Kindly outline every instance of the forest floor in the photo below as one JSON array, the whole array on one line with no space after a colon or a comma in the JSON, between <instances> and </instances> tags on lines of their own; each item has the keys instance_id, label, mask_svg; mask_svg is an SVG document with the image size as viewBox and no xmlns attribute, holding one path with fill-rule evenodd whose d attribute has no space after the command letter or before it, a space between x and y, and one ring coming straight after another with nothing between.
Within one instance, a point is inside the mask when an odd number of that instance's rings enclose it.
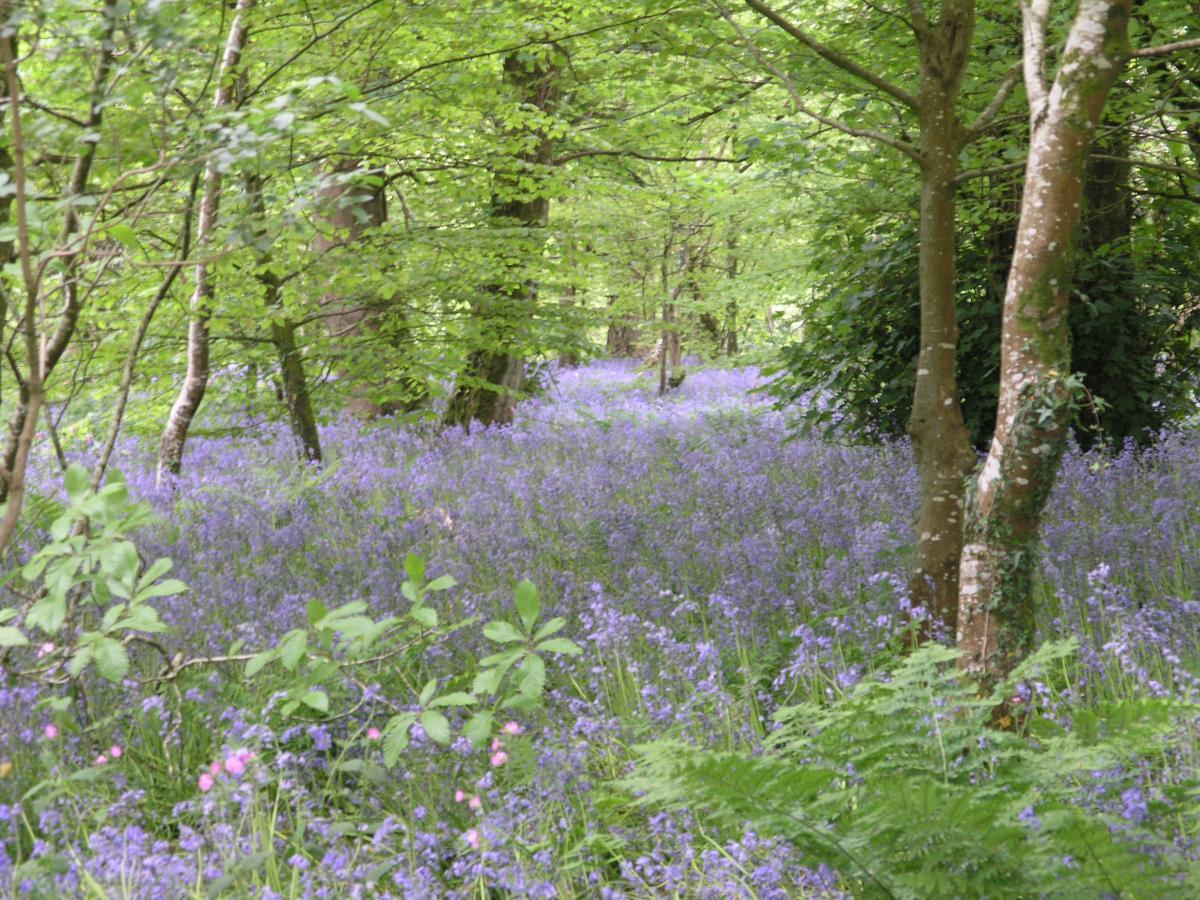
<instances>
[{"instance_id":1,"label":"forest floor","mask_svg":"<svg viewBox=\"0 0 1200 900\"><path fill-rule=\"evenodd\" d=\"M46 706L44 688L0 686L0 759L12 764L0 787L0 892L36 896L815 896L852 891L856 876L756 826L722 824L697 809L646 806L627 782L639 743L668 737L716 751L761 749L777 710L800 703L836 708L860 685L900 666L922 613L904 597L916 479L907 445L862 446L789 436L788 417L754 394L755 370L698 370L665 400L655 397L655 381L620 362L559 371L542 395L521 405L514 427L443 434L343 423L325 427L326 468L301 470L284 435L195 440L176 495L154 494L147 457L131 444L115 463L161 517L134 536L143 558L170 557L190 592L158 601L171 631L162 641L192 656L266 647L312 618L313 600L330 609L361 599L374 617L405 612L405 555L419 554L429 578L449 573L457 586L429 595L442 623L470 623L401 667L385 664L333 696L334 708L281 715L282 680L250 684L234 666L201 667L174 692L134 683L93 687L88 718ZM1128 700L1195 702L1200 654L1200 438L1174 433L1145 453L1069 454L1048 510L1039 588L1042 640L1076 639L1069 669L1018 686L1029 716L1070 729L1081 711ZM378 732L426 681L459 688L494 649L479 623L513 616L513 587L527 577L540 589L542 619L558 616L582 654L546 653L545 691L536 707L497 711L495 741L482 749L457 736L444 745L418 724L394 768L384 770ZM1170 778L1152 766L1122 763L1094 773L1088 802L1112 822L1167 835L1180 852L1189 852ZM93 757L111 744L121 749L99 766ZM448 713L456 735L466 713Z\"/></svg>"}]
</instances>

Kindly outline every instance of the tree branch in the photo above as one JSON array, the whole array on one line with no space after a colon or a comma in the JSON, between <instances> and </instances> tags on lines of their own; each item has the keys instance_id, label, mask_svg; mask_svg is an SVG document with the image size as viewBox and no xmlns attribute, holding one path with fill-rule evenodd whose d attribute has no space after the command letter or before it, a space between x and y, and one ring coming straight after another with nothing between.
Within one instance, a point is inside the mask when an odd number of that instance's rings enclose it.
<instances>
[{"instance_id":1,"label":"tree branch","mask_svg":"<svg viewBox=\"0 0 1200 900\"><path fill-rule=\"evenodd\" d=\"M736 22L728 11L719 2L713 1L722 15L735 31L760 64L780 80L788 91L795 109L799 112L819 122L849 135L872 140L893 147L916 161L920 162L919 150L915 145L874 130L854 128L844 123L817 113L809 109L804 103L798 88L790 77L766 57L757 45Z\"/></svg>"},{"instance_id":2,"label":"tree branch","mask_svg":"<svg viewBox=\"0 0 1200 900\"><path fill-rule=\"evenodd\" d=\"M1131 54L1132 58L1145 58L1161 56L1180 51L1200 48L1200 38L1194 38L1143 49L1135 51Z\"/></svg>"},{"instance_id":3,"label":"tree branch","mask_svg":"<svg viewBox=\"0 0 1200 900\"><path fill-rule=\"evenodd\" d=\"M745 0L746 4L771 21L794 38L835 66L893 97L915 111L917 107L917 98L906 91L872 72L835 50L811 37L808 33L759 0Z\"/></svg>"},{"instance_id":4,"label":"tree branch","mask_svg":"<svg viewBox=\"0 0 1200 900\"><path fill-rule=\"evenodd\" d=\"M1022 63L1031 116L1037 118L1048 99L1048 87L1045 75L1045 45L1047 22L1051 0L1021 0L1023 35L1023 45Z\"/></svg>"},{"instance_id":5,"label":"tree branch","mask_svg":"<svg viewBox=\"0 0 1200 900\"><path fill-rule=\"evenodd\" d=\"M1017 62L1006 73L996 93L992 99L972 124L964 131L963 144L972 142L988 129L1010 96L1021 75L1022 69L1022 64Z\"/></svg>"}]
</instances>

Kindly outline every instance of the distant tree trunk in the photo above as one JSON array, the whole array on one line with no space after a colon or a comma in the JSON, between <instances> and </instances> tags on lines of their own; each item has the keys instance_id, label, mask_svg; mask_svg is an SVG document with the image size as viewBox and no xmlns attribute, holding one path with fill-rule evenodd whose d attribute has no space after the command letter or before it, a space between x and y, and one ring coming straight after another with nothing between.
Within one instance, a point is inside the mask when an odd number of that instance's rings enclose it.
<instances>
[{"instance_id":1,"label":"distant tree trunk","mask_svg":"<svg viewBox=\"0 0 1200 900\"><path fill-rule=\"evenodd\" d=\"M518 345L537 304L538 284L526 277L517 286L507 282L509 273L500 273L499 283L484 287L473 313L482 333L481 346L471 352L443 419L447 425L467 425L474 420L486 425L511 423L518 395L523 386L525 362ZM548 224L550 203L542 183L546 171L553 165L554 141L540 123L523 130L532 147L515 154L513 170L495 172L496 194L490 216L498 227L518 227L530 241ZM524 51L506 56L503 63L503 83L513 92L522 106L547 116L555 111L559 95L558 70L547 58ZM533 186L519 184L532 179Z\"/></svg>"},{"instance_id":2,"label":"distant tree trunk","mask_svg":"<svg viewBox=\"0 0 1200 900\"><path fill-rule=\"evenodd\" d=\"M195 267L195 288L191 299L186 372L184 382L169 415L162 439L155 482L160 486L179 473L190 425L201 404L208 385L210 344L209 325L213 287L207 256L210 251L219 208L222 176L215 161L211 160L205 166L204 191L201 200L196 239L201 258ZM228 34L214 98L214 109L220 110L230 105L234 95L235 73L247 40L246 13L254 7L256 0L238 0L235 17Z\"/></svg>"},{"instance_id":3,"label":"distant tree trunk","mask_svg":"<svg viewBox=\"0 0 1200 900\"><path fill-rule=\"evenodd\" d=\"M328 230L315 238L314 248L318 254L325 254L358 241L371 229L380 227L386 220L385 196L382 186L365 184L355 177L355 173L367 174L358 158L341 158L329 168L330 179L318 194L322 210L322 219ZM334 291L321 296L321 304L327 311L325 329L338 347L338 355L343 359L356 359L362 351L360 339L379 330L379 309L370 298L341 296ZM379 417L384 411L383 406L372 398L372 385L359 376L356 365L338 364L339 379L347 385L345 409L353 416L365 419Z\"/></svg>"},{"instance_id":4,"label":"distant tree trunk","mask_svg":"<svg viewBox=\"0 0 1200 900\"><path fill-rule=\"evenodd\" d=\"M564 315L568 315L577 306L576 295L576 287L573 283L565 288L560 300L560 305L564 311ZM577 367L580 363L579 351L573 347L561 351L559 355L559 365L566 367Z\"/></svg>"},{"instance_id":5,"label":"distant tree trunk","mask_svg":"<svg viewBox=\"0 0 1200 900\"><path fill-rule=\"evenodd\" d=\"M957 103L973 33L975 5L969 0L946 0L937 23L927 23L919 37L921 67L919 97L921 190L919 230L920 332L916 383L907 431L912 438L920 482L917 520L916 562L909 587L914 603L925 607L934 621L953 631L958 602L958 565L961 548L964 486L975 460L960 403L957 376L958 332L956 302L957 279L955 182L962 139Z\"/></svg>"},{"instance_id":6,"label":"distant tree trunk","mask_svg":"<svg viewBox=\"0 0 1200 900\"><path fill-rule=\"evenodd\" d=\"M725 338L724 348L726 356L734 356L739 352L738 329L738 302L735 295L727 303L725 313L724 334ZM738 240L736 232L732 232L727 240L727 253L726 274L732 291L737 280L739 263L737 249Z\"/></svg>"},{"instance_id":7,"label":"distant tree trunk","mask_svg":"<svg viewBox=\"0 0 1200 900\"><path fill-rule=\"evenodd\" d=\"M302 359L296 343L295 324L283 315L280 277L270 268L271 258L268 250L259 250L256 261L257 277L264 290L264 305L270 319L270 333L280 367L282 400L288 415L289 424L298 456L303 461L320 463L322 459L319 437ZM261 223L266 214L263 192L264 182L259 174L248 174L245 179L246 189L251 210Z\"/></svg>"},{"instance_id":8,"label":"distant tree trunk","mask_svg":"<svg viewBox=\"0 0 1200 900\"><path fill-rule=\"evenodd\" d=\"M957 635L963 668L987 685L1005 676L1030 648L1036 624L1031 589L1041 517L1066 445L1071 397L1068 317L1069 289L1083 190L1084 163L1111 86L1128 56L1127 26L1132 0L1081 0L1052 85L1046 85L1044 44L1050 3L1043 1L1024 6L1025 78L1031 113L1031 136L1016 244L1004 303L1000 392L995 434L968 508L960 578L960 600Z\"/></svg>"},{"instance_id":9,"label":"distant tree trunk","mask_svg":"<svg viewBox=\"0 0 1200 900\"><path fill-rule=\"evenodd\" d=\"M610 312L606 339L606 349L610 357L619 358L624 358L636 356L638 352L637 340L638 332L636 324L636 316L630 312L625 312L616 317ZM608 306L610 310L617 303L617 297L613 295L608 298Z\"/></svg>"}]
</instances>

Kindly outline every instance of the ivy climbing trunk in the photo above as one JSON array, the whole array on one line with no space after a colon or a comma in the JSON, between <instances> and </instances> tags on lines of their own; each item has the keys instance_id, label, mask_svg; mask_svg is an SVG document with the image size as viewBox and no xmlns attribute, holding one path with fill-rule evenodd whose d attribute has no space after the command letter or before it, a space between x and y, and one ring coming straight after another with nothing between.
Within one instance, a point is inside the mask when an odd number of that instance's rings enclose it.
<instances>
[{"instance_id":1,"label":"ivy climbing trunk","mask_svg":"<svg viewBox=\"0 0 1200 900\"><path fill-rule=\"evenodd\" d=\"M520 346L537 307L538 282L509 262L497 263L497 281L483 287L472 311L479 345L470 353L444 417L445 424L468 426L474 420L486 425L511 423L524 379L525 360ZM550 204L546 189L546 175L554 163L554 143L547 125L556 110L559 96L559 69L546 54L524 50L504 57L502 81L520 107L519 124L510 129L509 137L519 149L494 174L494 195L489 219L497 229L516 229L528 240L526 268L540 251L540 233L548 225Z\"/></svg>"},{"instance_id":2,"label":"ivy climbing trunk","mask_svg":"<svg viewBox=\"0 0 1200 900\"><path fill-rule=\"evenodd\" d=\"M1045 39L1050 0L1034 0L1024 6L1024 73L1031 114L1031 134L1017 238L1004 301L999 402L994 437L969 502L960 574L960 599L957 636L963 668L987 686L1005 676L1029 649L1035 630L1031 583L1042 512L1065 449L1073 391L1068 323L1069 285L1080 215L1085 161L1109 91L1128 56L1127 26L1132 0L1081 0L1052 85L1045 84Z\"/></svg>"},{"instance_id":3,"label":"ivy climbing trunk","mask_svg":"<svg viewBox=\"0 0 1200 900\"><path fill-rule=\"evenodd\" d=\"M222 175L215 158L206 162L196 236L199 259L194 268L195 285L190 304L186 373L180 392L170 412L161 442L155 481L160 487L180 472L188 431L206 393L210 372L210 340L209 325L213 292L212 275L207 255L211 253L221 194ZM234 96L236 76L248 35L246 15L255 5L255 0L238 0L236 12L226 40L213 105L218 113L231 105Z\"/></svg>"},{"instance_id":4,"label":"ivy climbing trunk","mask_svg":"<svg viewBox=\"0 0 1200 900\"><path fill-rule=\"evenodd\" d=\"M955 190L963 136L956 109L973 33L974 9L973 2L946 2L937 23L920 23L917 33L922 71L916 109L920 124L919 162L921 178L919 245L920 322L916 380L908 431L913 443L920 483L916 530L916 559L909 586L914 604L924 606L933 621L953 632L958 603L958 567L961 550L965 482L975 462L959 399L957 372L958 332L956 302L957 279Z\"/></svg>"}]
</instances>

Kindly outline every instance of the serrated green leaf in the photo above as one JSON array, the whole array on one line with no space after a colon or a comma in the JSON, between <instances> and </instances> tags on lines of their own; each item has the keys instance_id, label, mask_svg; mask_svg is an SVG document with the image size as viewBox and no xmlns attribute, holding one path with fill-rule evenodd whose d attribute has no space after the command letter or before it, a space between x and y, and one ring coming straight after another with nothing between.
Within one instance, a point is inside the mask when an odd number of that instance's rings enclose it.
<instances>
[{"instance_id":1,"label":"serrated green leaf","mask_svg":"<svg viewBox=\"0 0 1200 900\"><path fill-rule=\"evenodd\" d=\"M418 703L423 706L429 702L433 697L437 687L437 679L430 679L424 686L421 691L418 698Z\"/></svg>"},{"instance_id":2,"label":"serrated green leaf","mask_svg":"<svg viewBox=\"0 0 1200 900\"><path fill-rule=\"evenodd\" d=\"M92 657L98 673L107 680L114 683L120 682L129 671L129 660L127 650L121 642L112 638L104 637L95 642Z\"/></svg>"},{"instance_id":3,"label":"serrated green leaf","mask_svg":"<svg viewBox=\"0 0 1200 900\"><path fill-rule=\"evenodd\" d=\"M490 738L493 726L494 717L492 712L488 710L483 710L470 717L463 729L463 734L477 749L485 746Z\"/></svg>"},{"instance_id":4,"label":"serrated green leaf","mask_svg":"<svg viewBox=\"0 0 1200 900\"><path fill-rule=\"evenodd\" d=\"M549 652L573 656L577 656L582 653L582 649L571 640L564 638L553 638L541 642L537 646L538 651Z\"/></svg>"},{"instance_id":5,"label":"serrated green leaf","mask_svg":"<svg viewBox=\"0 0 1200 900\"><path fill-rule=\"evenodd\" d=\"M430 739L440 744L448 744L450 739L450 726L448 721L442 713L432 710L427 710L421 714L419 721Z\"/></svg>"},{"instance_id":6,"label":"serrated green leaf","mask_svg":"<svg viewBox=\"0 0 1200 900\"><path fill-rule=\"evenodd\" d=\"M429 708L441 708L455 706L465 706L472 705L476 702L476 698L469 693L460 691L441 695L427 704Z\"/></svg>"},{"instance_id":7,"label":"serrated green leaf","mask_svg":"<svg viewBox=\"0 0 1200 900\"><path fill-rule=\"evenodd\" d=\"M329 700L328 696L324 691L316 690L310 690L300 698L302 703L306 706L316 711L323 713L328 713L329 709Z\"/></svg>"},{"instance_id":8,"label":"serrated green leaf","mask_svg":"<svg viewBox=\"0 0 1200 900\"><path fill-rule=\"evenodd\" d=\"M498 643L525 642L525 636L513 624L500 620L487 623L483 628L484 635L491 640Z\"/></svg>"},{"instance_id":9,"label":"serrated green leaf","mask_svg":"<svg viewBox=\"0 0 1200 900\"><path fill-rule=\"evenodd\" d=\"M6 647L25 646L29 644L28 638L17 628L9 626L0 626L0 646Z\"/></svg>"},{"instance_id":10,"label":"serrated green leaf","mask_svg":"<svg viewBox=\"0 0 1200 900\"><path fill-rule=\"evenodd\" d=\"M411 610L409 615L414 620L420 624L428 628L433 628L437 626L438 622L438 616L436 611L430 607L426 606L420 606Z\"/></svg>"},{"instance_id":11,"label":"serrated green leaf","mask_svg":"<svg viewBox=\"0 0 1200 900\"><path fill-rule=\"evenodd\" d=\"M515 591L515 605L526 630L531 630L540 613L540 600L536 586L529 579L524 579L517 584Z\"/></svg>"}]
</instances>

